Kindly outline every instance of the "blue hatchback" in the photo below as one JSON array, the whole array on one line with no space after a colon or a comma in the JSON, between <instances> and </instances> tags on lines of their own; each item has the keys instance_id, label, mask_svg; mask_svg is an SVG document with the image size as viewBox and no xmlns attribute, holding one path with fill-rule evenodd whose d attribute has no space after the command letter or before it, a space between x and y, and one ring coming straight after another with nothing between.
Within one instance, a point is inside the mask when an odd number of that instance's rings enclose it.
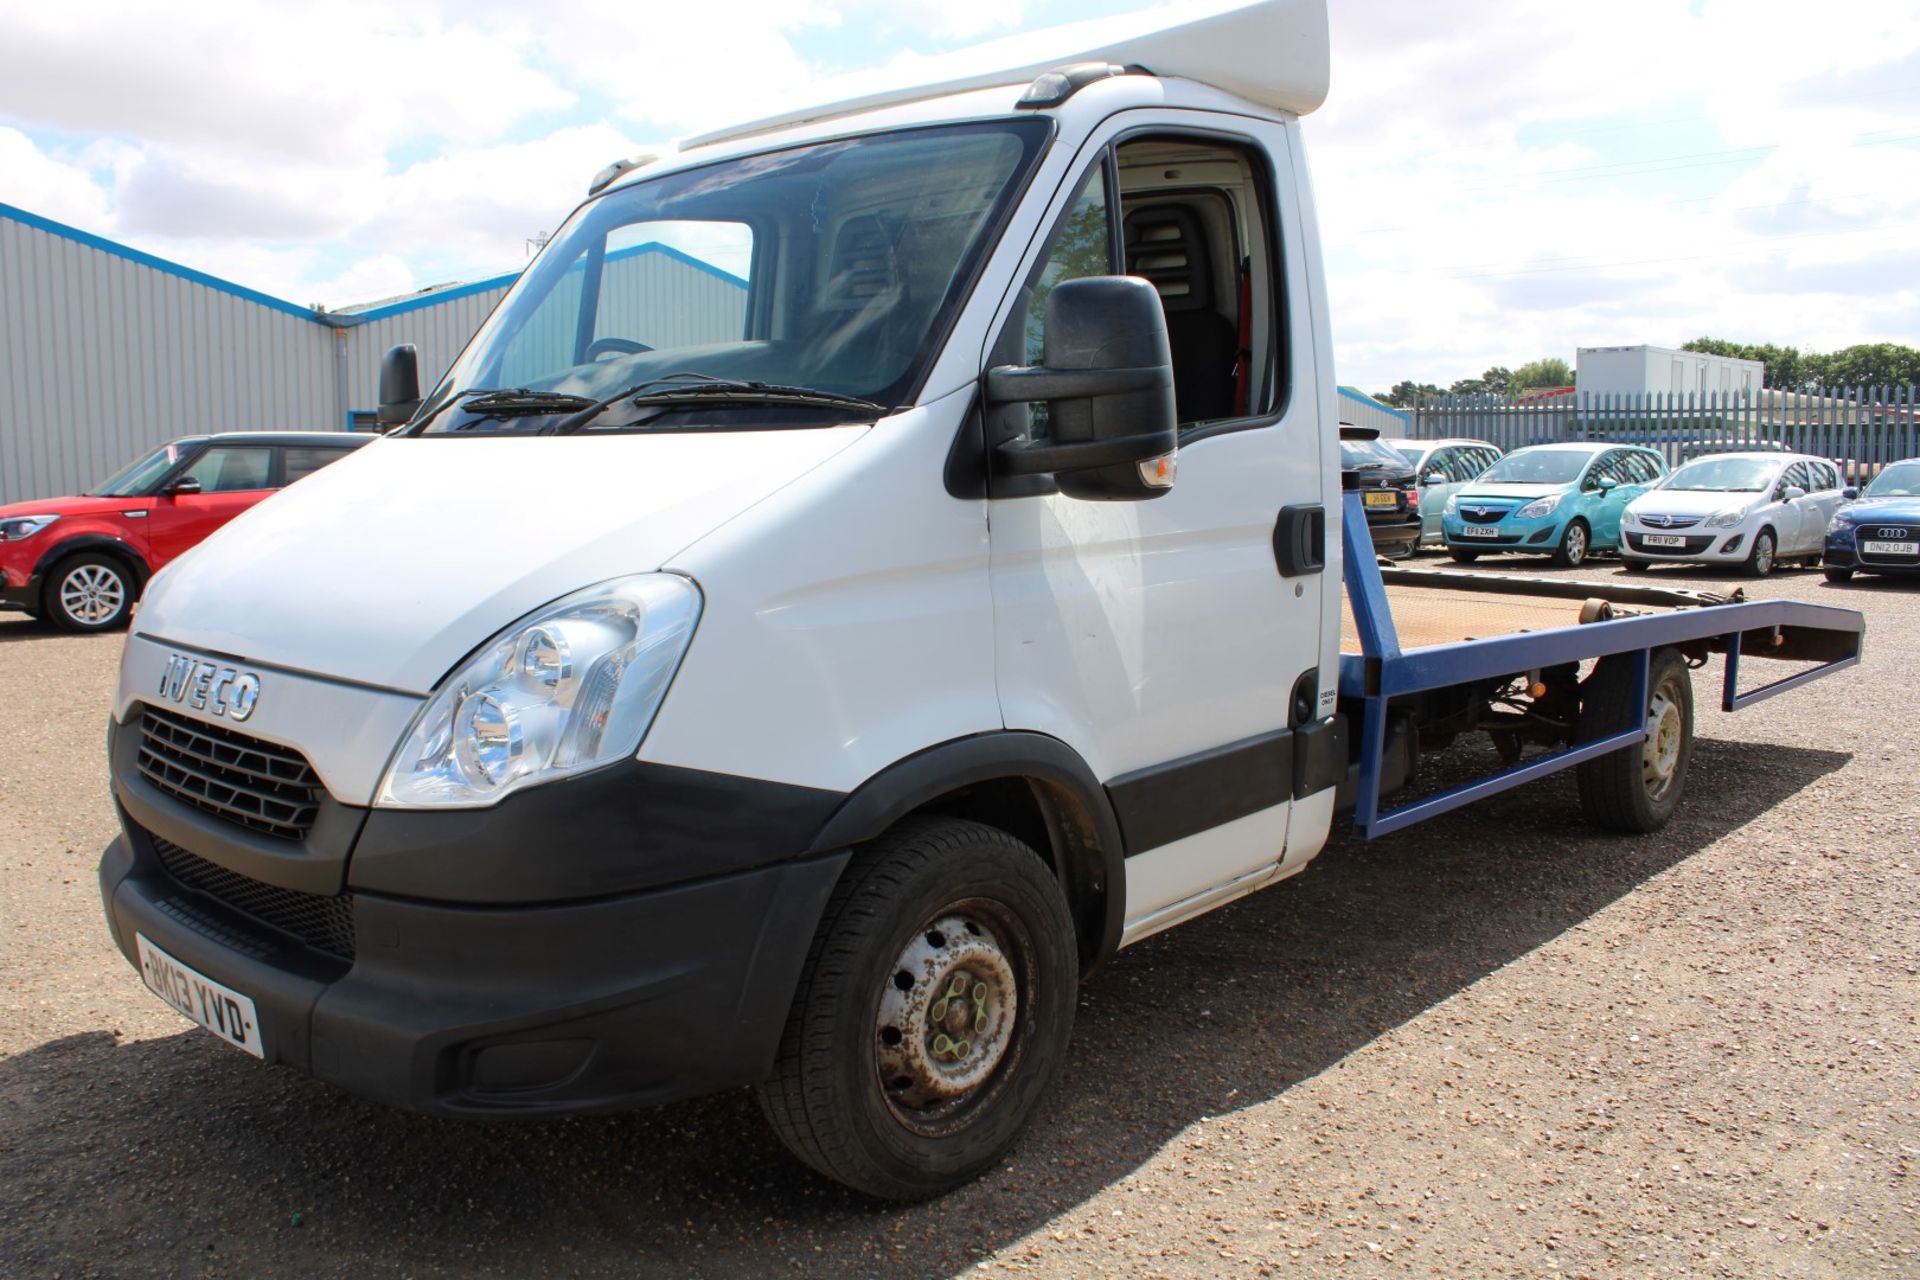
<instances>
[{"instance_id":1,"label":"blue hatchback","mask_svg":"<svg viewBox=\"0 0 1920 1280\"><path fill-rule=\"evenodd\" d=\"M1847 581L1856 571L1883 574L1920 574L1920 459L1911 459L1887 465L1856 501L1839 509L1828 527L1824 548L1825 576L1830 581Z\"/></svg>"},{"instance_id":2,"label":"blue hatchback","mask_svg":"<svg viewBox=\"0 0 1920 1280\"><path fill-rule=\"evenodd\" d=\"M1645 448L1587 443L1538 445L1514 451L1447 500L1442 512L1442 539L1455 560L1465 563L1491 551L1551 554L1558 565L1572 566L1582 563L1591 551L1618 549L1622 515L1628 503L1662 481L1669 471L1662 455Z\"/></svg>"}]
</instances>

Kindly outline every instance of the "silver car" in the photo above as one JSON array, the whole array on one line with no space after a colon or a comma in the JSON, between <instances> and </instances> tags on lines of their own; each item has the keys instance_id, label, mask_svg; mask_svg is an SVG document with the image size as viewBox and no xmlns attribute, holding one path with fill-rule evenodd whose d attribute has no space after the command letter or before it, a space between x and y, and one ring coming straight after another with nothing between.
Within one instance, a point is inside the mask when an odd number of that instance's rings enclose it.
<instances>
[{"instance_id":1,"label":"silver car","mask_svg":"<svg viewBox=\"0 0 1920 1280\"><path fill-rule=\"evenodd\" d=\"M1444 438L1432 440L1385 439L1381 441L1406 457L1413 465L1419 479L1416 490L1421 521L1420 546L1438 546L1442 543L1441 516L1446 500L1464 486L1476 479L1504 455L1500 449L1486 441L1460 438Z\"/></svg>"}]
</instances>

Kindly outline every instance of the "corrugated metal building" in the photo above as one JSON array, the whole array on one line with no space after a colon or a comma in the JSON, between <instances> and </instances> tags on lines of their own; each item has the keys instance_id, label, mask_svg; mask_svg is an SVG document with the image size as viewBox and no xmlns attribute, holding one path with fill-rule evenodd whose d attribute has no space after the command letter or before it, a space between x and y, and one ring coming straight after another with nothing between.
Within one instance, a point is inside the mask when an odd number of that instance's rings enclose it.
<instances>
[{"instance_id":1,"label":"corrugated metal building","mask_svg":"<svg viewBox=\"0 0 1920 1280\"><path fill-rule=\"evenodd\" d=\"M1401 438L1410 434L1412 415L1382 402L1352 387L1339 386L1339 420L1358 426L1377 428L1386 438Z\"/></svg>"},{"instance_id":2,"label":"corrugated metal building","mask_svg":"<svg viewBox=\"0 0 1920 1280\"><path fill-rule=\"evenodd\" d=\"M341 430L372 427L380 357L397 342L417 345L423 384L435 383L515 279L512 274L339 311L315 311L0 203L0 503L79 492L159 443L184 435L224 430ZM647 244L612 253L607 306L625 296L649 298L654 316L631 316L634 336L654 344L724 340L742 332L746 282L665 245Z\"/></svg>"}]
</instances>

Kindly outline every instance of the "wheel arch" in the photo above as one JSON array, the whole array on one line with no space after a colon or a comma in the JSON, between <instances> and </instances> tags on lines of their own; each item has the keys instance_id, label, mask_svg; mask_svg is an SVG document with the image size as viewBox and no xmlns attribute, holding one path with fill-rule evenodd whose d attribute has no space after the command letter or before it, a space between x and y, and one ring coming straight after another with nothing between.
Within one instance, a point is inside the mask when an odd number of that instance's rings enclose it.
<instances>
[{"instance_id":1,"label":"wheel arch","mask_svg":"<svg viewBox=\"0 0 1920 1280\"><path fill-rule=\"evenodd\" d=\"M1117 950L1123 924L1125 893L1124 847L1118 822L1104 788L1078 753L1057 738L1026 731L998 731L950 741L923 750L884 769L851 792L815 835L811 852L841 849L875 838L908 816L929 813L971 818L1003 829L1034 846L1059 877L1075 919L1082 974L1089 973Z\"/></svg>"},{"instance_id":2,"label":"wheel arch","mask_svg":"<svg viewBox=\"0 0 1920 1280\"><path fill-rule=\"evenodd\" d=\"M42 553L32 572L33 579L44 584L47 576L53 568L72 556L90 551L105 552L120 560L131 573L136 596L140 593L151 576L151 570L144 556L128 542L110 535L97 533L81 533L55 544Z\"/></svg>"}]
</instances>

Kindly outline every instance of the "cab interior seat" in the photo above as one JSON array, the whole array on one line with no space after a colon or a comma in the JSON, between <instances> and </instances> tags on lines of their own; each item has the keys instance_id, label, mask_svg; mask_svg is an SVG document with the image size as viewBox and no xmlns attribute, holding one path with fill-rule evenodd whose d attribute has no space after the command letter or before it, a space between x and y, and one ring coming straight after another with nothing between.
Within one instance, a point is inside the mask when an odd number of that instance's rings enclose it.
<instances>
[{"instance_id":1,"label":"cab interior seat","mask_svg":"<svg viewBox=\"0 0 1920 1280\"><path fill-rule=\"evenodd\" d=\"M1183 423L1225 418L1234 414L1236 359L1240 340L1234 322L1218 310L1214 255L1199 211L1185 202L1159 201L1137 205L1126 212L1123 220L1127 273L1150 280L1161 295L1174 371L1176 417Z\"/></svg>"}]
</instances>

